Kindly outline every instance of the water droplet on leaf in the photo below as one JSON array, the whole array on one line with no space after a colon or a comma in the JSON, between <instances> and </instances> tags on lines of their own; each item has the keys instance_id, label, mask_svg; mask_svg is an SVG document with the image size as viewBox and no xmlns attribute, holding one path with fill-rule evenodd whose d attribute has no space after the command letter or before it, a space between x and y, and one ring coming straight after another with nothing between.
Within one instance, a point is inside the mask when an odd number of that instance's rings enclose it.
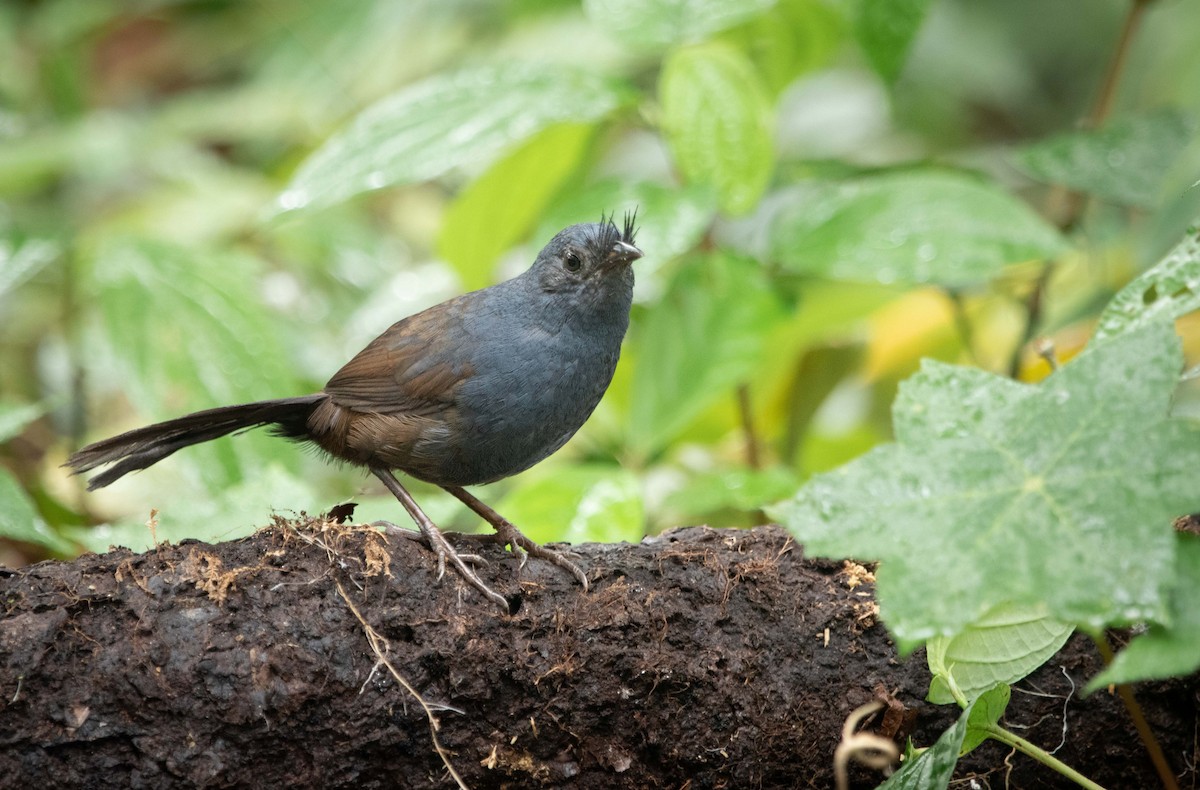
<instances>
[{"instance_id":1,"label":"water droplet on leaf","mask_svg":"<svg viewBox=\"0 0 1200 790\"><path fill-rule=\"evenodd\" d=\"M277 202L280 208L286 211L298 209L306 205L310 202L310 198L306 190L302 189L290 189L285 191L278 197Z\"/></svg>"}]
</instances>

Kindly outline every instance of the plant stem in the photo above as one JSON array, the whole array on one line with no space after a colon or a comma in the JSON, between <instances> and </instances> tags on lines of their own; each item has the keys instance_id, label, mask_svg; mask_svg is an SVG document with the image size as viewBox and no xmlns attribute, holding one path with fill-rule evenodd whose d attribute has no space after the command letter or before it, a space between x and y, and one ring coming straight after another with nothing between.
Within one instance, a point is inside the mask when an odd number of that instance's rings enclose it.
<instances>
[{"instance_id":1,"label":"plant stem","mask_svg":"<svg viewBox=\"0 0 1200 790\"><path fill-rule=\"evenodd\" d=\"M947 288L946 292L952 304L955 323L959 334L961 343L968 359L973 364L977 365L978 361L974 351L974 331L966 312L964 296L958 288Z\"/></svg>"},{"instance_id":2,"label":"plant stem","mask_svg":"<svg viewBox=\"0 0 1200 790\"><path fill-rule=\"evenodd\" d=\"M1091 790L1105 790L1102 786L1084 776L1036 745L1010 732L997 724L989 724L980 728L991 738L1009 746L1040 762L1080 785ZM965 709L969 704L965 695L958 686L950 672L936 675L945 681L950 692L959 706Z\"/></svg>"},{"instance_id":3,"label":"plant stem","mask_svg":"<svg viewBox=\"0 0 1200 790\"><path fill-rule=\"evenodd\" d=\"M952 667L948 667L944 672L939 672L935 673L935 677L941 678L946 684L951 695L960 708L965 710L970 703L965 695L957 684L951 671Z\"/></svg>"},{"instance_id":4,"label":"plant stem","mask_svg":"<svg viewBox=\"0 0 1200 790\"><path fill-rule=\"evenodd\" d=\"M1157 739L1149 725L1139 704L1134 696L1132 688L1127 684L1116 684L1115 688L1123 703L1147 752L1165 790L1180 790L1174 774ZM1093 634L1093 640L1106 666L1110 665L1114 657L1114 653L1104 634Z\"/></svg>"},{"instance_id":5,"label":"plant stem","mask_svg":"<svg viewBox=\"0 0 1200 790\"><path fill-rule=\"evenodd\" d=\"M1021 338L1017 345L1010 362L1009 369L1009 377L1015 379L1019 377L1021 365L1021 353L1028 343L1033 340L1041 321L1047 286L1056 268L1056 261L1052 259L1044 261L1042 268L1031 292L1027 298L1026 305L1027 318Z\"/></svg>"},{"instance_id":6,"label":"plant stem","mask_svg":"<svg viewBox=\"0 0 1200 790\"><path fill-rule=\"evenodd\" d=\"M1106 71L1098 94L1084 121L1085 128L1092 129L1100 127L1111 113L1120 79L1126 66L1133 39L1139 27L1146 9L1154 0L1132 0L1121 28L1113 55ZM1058 225L1064 232L1072 229L1080 220L1085 203L1084 193L1059 186L1051 193L1048 202L1053 208L1052 215L1059 214Z\"/></svg>"},{"instance_id":7,"label":"plant stem","mask_svg":"<svg viewBox=\"0 0 1200 790\"><path fill-rule=\"evenodd\" d=\"M1102 786L1084 776L1052 755L1026 740L995 724L991 724L981 728L987 733L990 738L1005 744L1040 762L1071 780L1082 787L1092 790L1105 790Z\"/></svg>"},{"instance_id":8,"label":"plant stem","mask_svg":"<svg viewBox=\"0 0 1200 790\"><path fill-rule=\"evenodd\" d=\"M1155 0L1132 0L1125 18L1099 92L1085 120L1086 128L1098 128L1111 113L1120 79L1126 66L1133 39L1140 25L1146 9ZM1013 353L1009 368L1010 376L1016 378L1019 372L1021 352L1037 331L1041 319L1046 287L1055 267L1055 261L1049 260L1044 263L1043 268L1027 300L1027 321L1022 337ZM1046 202L1046 213L1052 218L1057 216L1056 225L1065 232L1074 228L1081 220L1086 201L1085 193L1075 190L1070 190L1060 185L1051 190Z\"/></svg>"},{"instance_id":9,"label":"plant stem","mask_svg":"<svg viewBox=\"0 0 1200 790\"><path fill-rule=\"evenodd\" d=\"M1115 52L1105 76L1100 92L1088 118L1089 126L1095 127L1101 124L1110 114L1120 78L1126 64L1133 38L1140 24L1146 9L1154 0L1132 0L1131 6L1125 18L1118 40Z\"/></svg>"},{"instance_id":10,"label":"plant stem","mask_svg":"<svg viewBox=\"0 0 1200 790\"><path fill-rule=\"evenodd\" d=\"M757 470L761 468L761 457L758 438L754 423L749 385L744 383L738 386L736 391L738 406L745 438L745 446L747 466L751 469Z\"/></svg>"}]
</instances>

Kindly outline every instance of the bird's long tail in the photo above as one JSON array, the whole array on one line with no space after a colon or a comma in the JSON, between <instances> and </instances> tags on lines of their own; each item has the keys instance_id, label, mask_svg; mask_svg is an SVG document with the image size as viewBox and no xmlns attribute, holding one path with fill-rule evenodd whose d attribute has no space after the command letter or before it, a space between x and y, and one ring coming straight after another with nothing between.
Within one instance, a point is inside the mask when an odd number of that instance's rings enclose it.
<instances>
[{"instance_id":1,"label":"bird's long tail","mask_svg":"<svg viewBox=\"0 0 1200 790\"><path fill-rule=\"evenodd\" d=\"M323 392L307 396L263 401L209 409L137 429L88 445L72 455L65 464L77 475L106 464L114 465L89 480L88 491L104 487L132 471L145 469L182 448L221 437L237 431L270 425L281 435L297 439L306 437L308 416L326 396Z\"/></svg>"}]
</instances>

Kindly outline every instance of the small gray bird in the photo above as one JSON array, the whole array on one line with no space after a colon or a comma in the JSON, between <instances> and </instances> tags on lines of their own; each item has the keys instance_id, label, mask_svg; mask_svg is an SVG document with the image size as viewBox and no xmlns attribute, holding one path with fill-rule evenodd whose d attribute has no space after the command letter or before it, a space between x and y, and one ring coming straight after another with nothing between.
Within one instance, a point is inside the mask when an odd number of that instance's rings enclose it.
<instances>
[{"instance_id":1,"label":"small gray bird","mask_svg":"<svg viewBox=\"0 0 1200 790\"><path fill-rule=\"evenodd\" d=\"M448 561L474 587L508 612L509 603L485 584L468 564L473 557L459 554L393 474L393 468L442 487L487 521L516 555L523 550L571 571L587 589L586 574L562 554L540 546L463 487L493 482L527 469L559 449L585 423L611 382L629 320L634 278L630 264L643 255L634 243L634 217L631 213L620 230L610 218L564 228L542 249L531 268L508 281L449 300L395 323L337 372L320 393L209 409L138 429L89 445L70 457L66 465L78 474L112 463L89 481L89 490L106 486L129 472L148 467L182 448L250 428L270 425L275 434L316 445L331 456L368 469L400 500L437 557L439 577Z\"/></svg>"}]
</instances>

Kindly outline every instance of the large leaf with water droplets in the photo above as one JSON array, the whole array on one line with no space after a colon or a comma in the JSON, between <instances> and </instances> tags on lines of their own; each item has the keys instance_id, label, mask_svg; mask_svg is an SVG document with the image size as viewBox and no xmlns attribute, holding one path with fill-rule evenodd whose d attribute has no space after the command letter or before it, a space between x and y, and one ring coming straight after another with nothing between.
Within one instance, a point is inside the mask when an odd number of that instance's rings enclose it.
<instances>
[{"instance_id":1,"label":"large leaf with water droplets","mask_svg":"<svg viewBox=\"0 0 1200 790\"><path fill-rule=\"evenodd\" d=\"M995 185L965 174L940 171L916 171L884 174L845 182L817 182L790 190L775 207L768 231L772 256L794 271L852 281L919 284L932 283L953 287L974 285L992 278L1007 264L1056 256L1067 247L1059 233L1023 203Z\"/></svg>"},{"instance_id":2,"label":"large leaf with water droplets","mask_svg":"<svg viewBox=\"0 0 1200 790\"><path fill-rule=\"evenodd\" d=\"M749 19L774 5L776 0L584 0L583 7L589 18L597 25L625 45L651 47L683 42L699 41L714 33Z\"/></svg>"},{"instance_id":3,"label":"large leaf with water droplets","mask_svg":"<svg viewBox=\"0 0 1200 790\"><path fill-rule=\"evenodd\" d=\"M276 213L329 205L367 191L434 178L455 167L489 161L516 143L555 123L592 122L615 110L622 98L617 86L592 70L510 63L502 65L471 68L448 75L438 75L385 98L365 110L306 159L274 206Z\"/></svg>"},{"instance_id":4,"label":"large leaf with water droplets","mask_svg":"<svg viewBox=\"0 0 1200 790\"><path fill-rule=\"evenodd\" d=\"M1161 201L1164 186L1176 161L1194 137L1197 125L1192 117L1176 109L1163 109L1145 115L1118 120L1101 129L1069 133L1032 145L1021 152L1016 161L1031 176L1045 182L1064 185L1116 203L1142 207L1153 207Z\"/></svg>"},{"instance_id":5,"label":"large leaf with water droplets","mask_svg":"<svg viewBox=\"0 0 1200 790\"><path fill-rule=\"evenodd\" d=\"M1152 322L1178 318L1200 308L1200 227L1191 227L1184 239L1157 264L1132 281L1113 298L1101 314L1095 334L1096 339L1102 339L1133 330Z\"/></svg>"},{"instance_id":6,"label":"large leaf with water droplets","mask_svg":"<svg viewBox=\"0 0 1200 790\"><path fill-rule=\"evenodd\" d=\"M1173 516L1200 509L1200 427L1167 416L1183 360L1179 341L1169 325L1153 324L1092 347L1038 385L1024 385L979 370L926 361L919 373L904 383L893 409L897 443L879 447L836 471L814 478L793 498L770 511L815 555L879 559L878 594L883 617L906 649L937 634L955 634L999 604L1043 606L1048 617L1096 628L1141 620L1163 621L1174 572Z\"/></svg>"},{"instance_id":7,"label":"large leaf with water droplets","mask_svg":"<svg viewBox=\"0 0 1200 790\"><path fill-rule=\"evenodd\" d=\"M667 60L663 68L659 89L662 112L662 127L678 167L688 182L708 186L716 191L722 210L732 214L742 214L753 208L767 186L774 165L771 108L766 89L746 56L727 44L711 43L675 51Z\"/></svg>"},{"instance_id":8,"label":"large leaf with water droplets","mask_svg":"<svg viewBox=\"0 0 1200 790\"><path fill-rule=\"evenodd\" d=\"M1088 684L1089 691L1113 683L1126 683L1139 680L1188 675L1200 667L1200 536L1181 532L1177 537L1178 544L1176 584L1171 594L1170 607L1171 615L1169 624L1152 624L1147 632L1137 637L1117 655L1111 665Z\"/></svg>"}]
</instances>

